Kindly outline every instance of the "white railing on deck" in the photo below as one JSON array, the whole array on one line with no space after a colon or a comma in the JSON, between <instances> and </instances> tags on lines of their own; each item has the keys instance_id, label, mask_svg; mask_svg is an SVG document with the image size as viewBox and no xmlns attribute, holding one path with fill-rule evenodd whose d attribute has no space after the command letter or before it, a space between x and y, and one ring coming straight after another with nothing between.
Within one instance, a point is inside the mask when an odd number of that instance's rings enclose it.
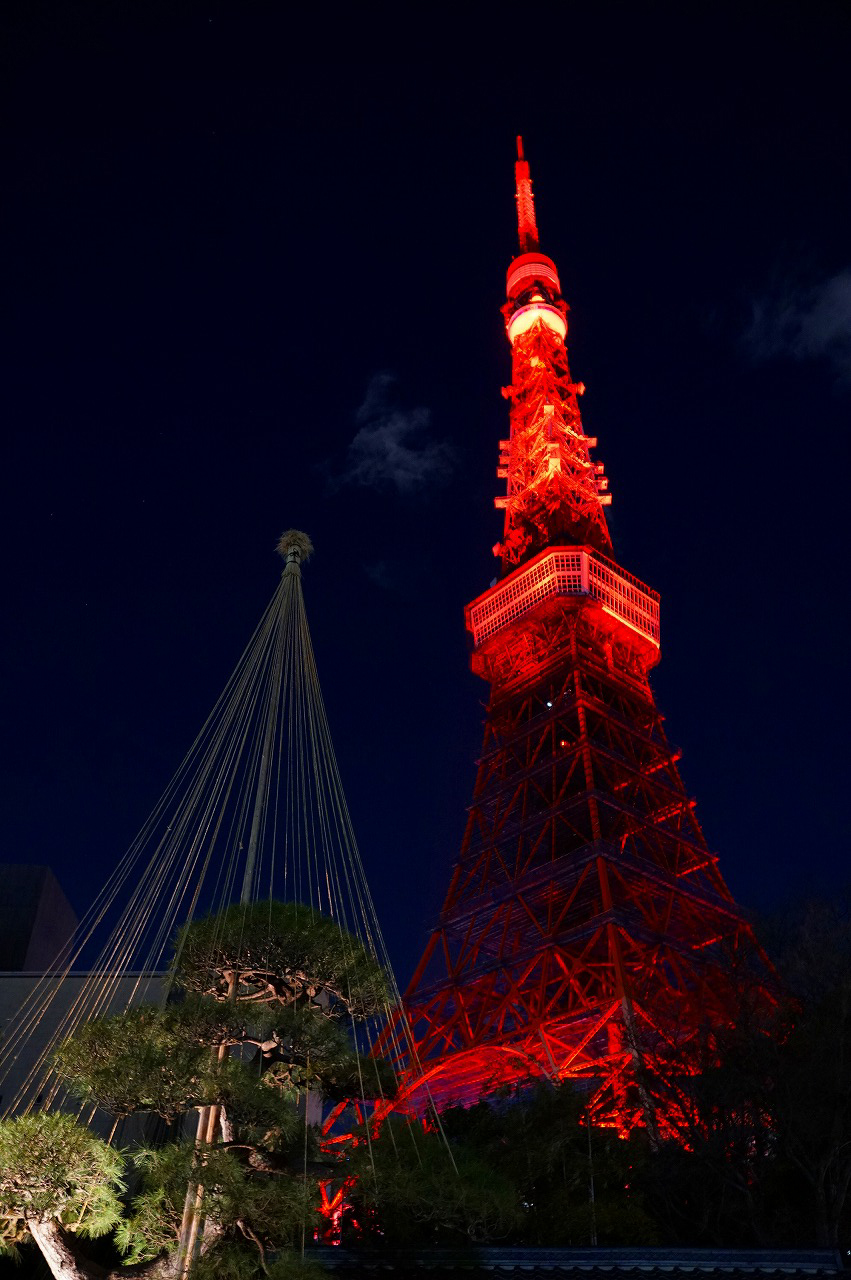
<instances>
[{"instance_id":1,"label":"white railing on deck","mask_svg":"<svg viewBox=\"0 0 851 1280\"><path fill-rule=\"evenodd\" d=\"M550 551L493 588L469 608L469 627L476 647L514 620L528 612L543 600L556 596L590 596L601 604L605 612L617 618L658 648L660 641L660 619L659 594L597 553L583 548Z\"/></svg>"}]
</instances>

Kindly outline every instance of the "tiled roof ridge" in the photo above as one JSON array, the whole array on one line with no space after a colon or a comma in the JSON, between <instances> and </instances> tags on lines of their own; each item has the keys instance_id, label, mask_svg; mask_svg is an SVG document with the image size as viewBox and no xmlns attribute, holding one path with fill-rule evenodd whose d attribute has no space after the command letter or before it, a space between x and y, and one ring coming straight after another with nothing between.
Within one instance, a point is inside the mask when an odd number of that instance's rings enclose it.
<instances>
[{"instance_id":1,"label":"tiled roof ridge","mask_svg":"<svg viewBox=\"0 0 851 1280\"><path fill-rule=\"evenodd\" d=\"M470 1248L375 1250L316 1248L309 1250L310 1256L332 1270L381 1270L454 1271L473 1270L507 1274L514 1271L531 1272L571 1271L602 1274L616 1271L638 1275L650 1272L687 1275L691 1273L831 1276L843 1271L843 1264L838 1250L825 1249L789 1250L686 1248L578 1248L574 1249Z\"/></svg>"}]
</instances>

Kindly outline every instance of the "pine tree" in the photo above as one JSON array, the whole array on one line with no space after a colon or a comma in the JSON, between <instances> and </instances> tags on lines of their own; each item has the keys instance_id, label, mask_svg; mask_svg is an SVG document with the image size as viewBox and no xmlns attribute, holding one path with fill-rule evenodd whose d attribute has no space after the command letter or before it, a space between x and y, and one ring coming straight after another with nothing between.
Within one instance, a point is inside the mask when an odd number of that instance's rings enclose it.
<instances>
[{"instance_id":1,"label":"pine tree","mask_svg":"<svg viewBox=\"0 0 851 1280\"><path fill-rule=\"evenodd\" d=\"M333 1174L334 1159L321 1151L315 1128L308 1123L307 1098L369 1097L392 1092L394 1080L382 1063L356 1053L351 1026L385 1010L390 994L385 974L364 946L335 922L300 904L267 902L237 907L187 926L176 939L173 1000L164 1007L144 1006L86 1024L60 1046L54 1065L64 1086L84 1108L97 1107L119 1119L143 1112L163 1117L177 1136L162 1145L120 1154L73 1117L53 1112L30 1115L0 1123L0 1238L8 1249L31 1237L38 1245L56 1280L99 1280L105 1273L82 1250L78 1240L111 1232L134 1275L169 1280L183 1271L189 1241L193 1280L208 1274L238 1280L261 1271L288 1276L295 1264L291 1249L312 1236L318 1213L318 1181ZM209 1141L196 1143L195 1128L208 1133ZM124 1187L132 1181L136 1192L128 1202ZM200 1124L186 1123L194 1111ZM127 1277L126 1266L112 1274Z\"/></svg>"}]
</instances>

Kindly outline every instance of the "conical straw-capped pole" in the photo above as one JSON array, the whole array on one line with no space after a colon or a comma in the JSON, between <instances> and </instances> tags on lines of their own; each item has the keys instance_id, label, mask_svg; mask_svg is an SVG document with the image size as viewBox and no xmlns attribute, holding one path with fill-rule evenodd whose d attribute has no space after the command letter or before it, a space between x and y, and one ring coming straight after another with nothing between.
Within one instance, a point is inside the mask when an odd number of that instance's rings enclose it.
<instances>
[{"instance_id":1,"label":"conical straw-capped pole","mask_svg":"<svg viewBox=\"0 0 851 1280\"><path fill-rule=\"evenodd\" d=\"M314 549L308 535L300 531L292 529L282 534L277 545L277 551L286 561L285 573L298 573L300 563L307 560Z\"/></svg>"}]
</instances>

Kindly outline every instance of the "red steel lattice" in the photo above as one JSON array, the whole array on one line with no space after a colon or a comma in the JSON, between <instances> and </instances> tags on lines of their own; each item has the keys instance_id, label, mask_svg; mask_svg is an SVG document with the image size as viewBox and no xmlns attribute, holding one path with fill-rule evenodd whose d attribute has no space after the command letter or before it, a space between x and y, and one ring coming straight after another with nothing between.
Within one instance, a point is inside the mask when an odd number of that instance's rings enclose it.
<instances>
[{"instance_id":1,"label":"red steel lattice","mask_svg":"<svg viewBox=\"0 0 851 1280\"><path fill-rule=\"evenodd\" d=\"M443 908L404 999L420 1067L408 1064L404 1096L422 1100L425 1079L436 1103L473 1100L486 1085L536 1074L586 1081L598 1120L624 1129L651 1121L641 1071L643 1060L729 1019L736 959L755 950L749 926L734 901L702 834L647 678L659 655L659 595L614 562L604 508L610 501L601 465L590 460L596 440L585 435L566 353L567 312L554 262L540 253L528 166L519 145L516 178L520 253L508 270L505 314L513 364L509 439L501 442L499 476L506 480L504 539L494 550L502 559L503 578L466 608L473 669L491 684L483 747L463 842Z\"/></svg>"}]
</instances>

